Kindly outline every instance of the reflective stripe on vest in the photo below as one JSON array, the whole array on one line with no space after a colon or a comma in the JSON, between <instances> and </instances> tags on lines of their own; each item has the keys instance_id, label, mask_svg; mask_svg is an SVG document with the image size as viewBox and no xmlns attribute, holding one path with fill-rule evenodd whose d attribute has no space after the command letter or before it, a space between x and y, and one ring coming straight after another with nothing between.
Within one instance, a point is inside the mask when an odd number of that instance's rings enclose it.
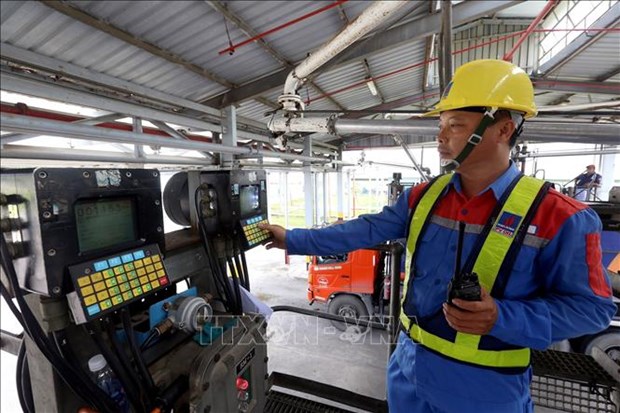
<instances>
[{"instance_id":1,"label":"reflective stripe on vest","mask_svg":"<svg viewBox=\"0 0 620 413\"><path fill-rule=\"evenodd\" d=\"M407 293L414 255L422 230L431 217L431 212L450 180L452 175L445 175L438 178L426 191L416 206L411 220L407 242L406 263L408 269L404 283L400 320L403 326L413 340L432 350L451 358L465 362L488 367L526 367L530 361L530 350L526 348L499 350L486 350L478 348L482 336L457 332L455 341L453 342L425 330L411 321L404 311L404 302L407 297ZM544 182L534 178L523 176L512 190L484 242L473 268L478 275L480 283L487 291L491 291L503 262L513 241Z\"/></svg>"}]
</instances>

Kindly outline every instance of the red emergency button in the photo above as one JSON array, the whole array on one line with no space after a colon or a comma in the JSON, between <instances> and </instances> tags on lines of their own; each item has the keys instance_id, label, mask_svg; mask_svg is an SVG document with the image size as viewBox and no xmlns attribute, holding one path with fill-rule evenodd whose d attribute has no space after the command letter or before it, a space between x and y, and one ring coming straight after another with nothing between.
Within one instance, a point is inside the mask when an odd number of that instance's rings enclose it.
<instances>
[{"instance_id":1,"label":"red emergency button","mask_svg":"<svg viewBox=\"0 0 620 413\"><path fill-rule=\"evenodd\" d=\"M249 383L248 381L244 379L239 377L236 381L236 386L238 390L246 391L249 387Z\"/></svg>"}]
</instances>

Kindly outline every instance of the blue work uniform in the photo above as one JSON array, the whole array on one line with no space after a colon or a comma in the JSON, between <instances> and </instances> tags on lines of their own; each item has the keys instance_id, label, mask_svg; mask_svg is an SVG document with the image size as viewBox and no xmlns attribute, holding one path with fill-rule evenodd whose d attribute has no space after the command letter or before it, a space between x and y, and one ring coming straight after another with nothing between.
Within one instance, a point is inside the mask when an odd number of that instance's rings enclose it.
<instances>
[{"instance_id":1,"label":"blue work uniform","mask_svg":"<svg viewBox=\"0 0 620 413\"><path fill-rule=\"evenodd\" d=\"M616 310L612 301L610 283L602 268L600 241L601 222L595 212L583 204L552 190L541 203L531 223L501 298L495 297L499 315L490 335L506 343L534 349L545 349L553 342L599 331L607 327ZM405 333L400 333L397 347L389 362L387 379L389 412L494 412L529 412L533 410L530 394L531 367L517 373L460 362L430 350L412 341ZM519 172L512 162L504 174L479 194L469 199L462 194L459 174L455 174L442 194L419 244L406 303L411 307L403 309L409 317L425 317L437 313L446 299L448 284L454 274L458 221L467 223L463 246L463 262L467 261L477 238L498 200ZM379 244L384 241L406 237L410 214L422 191L420 186L405 191L394 206L384 208L381 213L365 215L340 225L319 229L295 229L286 231L286 243L289 254L323 255L346 252Z\"/></svg>"}]
</instances>

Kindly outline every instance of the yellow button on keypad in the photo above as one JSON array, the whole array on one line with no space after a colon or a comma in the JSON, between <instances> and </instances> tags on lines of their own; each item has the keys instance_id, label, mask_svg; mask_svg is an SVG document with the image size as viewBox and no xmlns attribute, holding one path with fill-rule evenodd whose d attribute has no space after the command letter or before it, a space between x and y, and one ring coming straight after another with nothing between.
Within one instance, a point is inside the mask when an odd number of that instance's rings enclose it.
<instances>
[{"instance_id":1,"label":"yellow button on keypad","mask_svg":"<svg viewBox=\"0 0 620 413\"><path fill-rule=\"evenodd\" d=\"M137 272L135 271L130 271L127 275L127 279L132 279L137 277Z\"/></svg>"},{"instance_id":2,"label":"yellow button on keypad","mask_svg":"<svg viewBox=\"0 0 620 413\"><path fill-rule=\"evenodd\" d=\"M138 276L142 276L146 274L146 270L143 268L141 268L137 270L137 274Z\"/></svg>"},{"instance_id":3,"label":"yellow button on keypad","mask_svg":"<svg viewBox=\"0 0 620 413\"><path fill-rule=\"evenodd\" d=\"M115 305L121 304L123 302L123 298L119 295L112 297L112 303Z\"/></svg>"},{"instance_id":4,"label":"yellow button on keypad","mask_svg":"<svg viewBox=\"0 0 620 413\"><path fill-rule=\"evenodd\" d=\"M122 294L122 296L125 301L129 300L133 298L133 295L131 291L127 291Z\"/></svg>"},{"instance_id":5,"label":"yellow button on keypad","mask_svg":"<svg viewBox=\"0 0 620 413\"><path fill-rule=\"evenodd\" d=\"M143 259L143 261L145 265L152 264L152 259L151 257L147 257Z\"/></svg>"},{"instance_id":6,"label":"yellow button on keypad","mask_svg":"<svg viewBox=\"0 0 620 413\"><path fill-rule=\"evenodd\" d=\"M111 278L107 280L106 279L106 284L108 288L111 287L116 286L118 284L116 279L115 278Z\"/></svg>"},{"instance_id":7,"label":"yellow button on keypad","mask_svg":"<svg viewBox=\"0 0 620 413\"><path fill-rule=\"evenodd\" d=\"M142 287L145 293L146 292L151 291L152 289L151 285L147 283L148 284L143 285L143 287Z\"/></svg>"},{"instance_id":8,"label":"yellow button on keypad","mask_svg":"<svg viewBox=\"0 0 620 413\"><path fill-rule=\"evenodd\" d=\"M114 270L112 269L107 269L103 271L104 278L109 278L113 276L114 276Z\"/></svg>"},{"instance_id":9,"label":"yellow button on keypad","mask_svg":"<svg viewBox=\"0 0 620 413\"><path fill-rule=\"evenodd\" d=\"M124 282L128 281L128 276L127 274L124 274L117 276L116 279L119 284Z\"/></svg>"},{"instance_id":10,"label":"yellow button on keypad","mask_svg":"<svg viewBox=\"0 0 620 413\"><path fill-rule=\"evenodd\" d=\"M159 262L160 260L160 256L157 254L156 254L152 256L152 261L155 262Z\"/></svg>"},{"instance_id":11,"label":"yellow button on keypad","mask_svg":"<svg viewBox=\"0 0 620 413\"><path fill-rule=\"evenodd\" d=\"M100 272L98 272L90 276L92 283L96 283L102 281L103 279L103 274Z\"/></svg>"},{"instance_id":12,"label":"yellow button on keypad","mask_svg":"<svg viewBox=\"0 0 620 413\"><path fill-rule=\"evenodd\" d=\"M139 279L141 284L149 283L148 282L148 277L146 276L144 276Z\"/></svg>"},{"instance_id":13,"label":"yellow button on keypad","mask_svg":"<svg viewBox=\"0 0 620 413\"><path fill-rule=\"evenodd\" d=\"M113 287L108 290L110 295L110 296L114 296L120 294L120 289L117 285L116 287Z\"/></svg>"},{"instance_id":14,"label":"yellow button on keypad","mask_svg":"<svg viewBox=\"0 0 620 413\"><path fill-rule=\"evenodd\" d=\"M120 275L120 274L124 273L124 269L123 266L116 266L118 267L114 267L114 272L116 275Z\"/></svg>"},{"instance_id":15,"label":"yellow button on keypad","mask_svg":"<svg viewBox=\"0 0 620 413\"><path fill-rule=\"evenodd\" d=\"M105 300L105 299L109 298L109 295L107 291L102 291L98 293L97 292L97 297L99 301Z\"/></svg>"},{"instance_id":16,"label":"yellow button on keypad","mask_svg":"<svg viewBox=\"0 0 620 413\"><path fill-rule=\"evenodd\" d=\"M138 279L135 279L130 281L130 285L132 288L139 287L140 285L140 283Z\"/></svg>"},{"instance_id":17,"label":"yellow button on keypad","mask_svg":"<svg viewBox=\"0 0 620 413\"><path fill-rule=\"evenodd\" d=\"M132 291L134 295L134 296L138 296L142 294L143 294L142 288L141 287L137 287L132 290Z\"/></svg>"},{"instance_id":18,"label":"yellow button on keypad","mask_svg":"<svg viewBox=\"0 0 620 413\"><path fill-rule=\"evenodd\" d=\"M162 263L160 262L158 262L154 264L155 269L158 270L162 269L163 267Z\"/></svg>"},{"instance_id":19,"label":"yellow button on keypad","mask_svg":"<svg viewBox=\"0 0 620 413\"><path fill-rule=\"evenodd\" d=\"M95 291L99 292L100 291L104 290L106 287L104 282L98 282L100 283L96 283L94 286Z\"/></svg>"},{"instance_id":20,"label":"yellow button on keypad","mask_svg":"<svg viewBox=\"0 0 620 413\"><path fill-rule=\"evenodd\" d=\"M157 276L160 277L164 277L166 275L164 270L160 270L158 271L157 272Z\"/></svg>"},{"instance_id":21,"label":"yellow button on keypad","mask_svg":"<svg viewBox=\"0 0 620 413\"><path fill-rule=\"evenodd\" d=\"M83 287L90 284L90 280L88 276L84 276L77 279L78 286Z\"/></svg>"},{"instance_id":22,"label":"yellow button on keypad","mask_svg":"<svg viewBox=\"0 0 620 413\"><path fill-rule=\"evenodd\" d=\"M155 272L155 269L153 265L147 265L146 267L146 271L149 273L153 272L154 270Z\"/></svg>"},{"instance_id":23,"label":"yellow button on keypad","mask_svg":"<svg viewBox=\"0 0 620 413\"><path fill-rule=\"evenodd\" d=\"M95 295L91 295L89 296L84 298L84 302L86 306L89 306L95 304L97 301L97 297L96 299Z\"/></svg>"},{"instance_id":24,"label":"yellow button on keypad","mask_svg":"<svg viewBox=\"0 0 620 413\"><path fill-rule=\"evenodd\" d=\"M124 267L125 271L129 271L134 270L134 266L133 263L127 263L129 264L125 264Z\"/></svg>"},{"instance_id":25,"label":"yellow button on keypad","mask_svg":"<svg viewBox=\"0 0 620 413\"><path fill-rule=\"evenodd\" d=\"M84 297L95 293L94 292L93 286L89 286L91 285L84 287L81 288L82 297L83 295Z\"/></svg>"},{"instance_id":26,"label":"yellow button on keypad","mask_svg":"<svg viewBox=\"0 0 620 413\"><path fill-rule=\"evenodd\" d=\"M141 259L134 261L134 266L135 268L139 268L144 266L143 260Z\"/></svg>"},{"instance_id":27,"label":"yellow button on keypad","mask_svg":"<svg viewBox=\"0 0 620 413\"><path fill-rule=\"evenodd\" d=\"M119 285L121 286L119 287L121 292L125 292L129 290L130 288L129 283L127 282Z\"/></svg>"},{"instance_id":28,"label":"yellow button on keypad","mask_svg":"<svg viewBox=\"0 0 620 413\"><path fill-rule=\"evenodd\" d=\"M152 281L158 278L156 273L150 273L148 276L149 280Z\"/></svg>"},{"instance_id":29,"label":"yellow button on keypad","mask_svg":"<svg viewBox=\"0 0 620 413\"><path fill-rule=\"evenodd\" d=\"M159 287L160 285L158 280L156 280L151 282L151 286L153 289Z\"/></svg>"},{"instance_id":30,"label":"yellow button on keypad","mask_svg":"<svg viewBox=\"0 0 620 413\"><path fill-rule=\"evenodd\" d=\"M104 310L112 307L112 301L109 299L107 299L103 301L100 303L101 310L102 309Z\"/></svg>"}]
</instances>

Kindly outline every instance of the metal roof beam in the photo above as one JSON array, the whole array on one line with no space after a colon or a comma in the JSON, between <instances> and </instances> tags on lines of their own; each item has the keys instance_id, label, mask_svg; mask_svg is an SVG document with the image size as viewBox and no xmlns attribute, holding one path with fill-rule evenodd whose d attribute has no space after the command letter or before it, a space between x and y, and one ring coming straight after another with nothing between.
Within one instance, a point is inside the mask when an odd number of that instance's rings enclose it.
<instances>
[{"instance_id":1,"label":"metal roof beam","mask_svg":"<svg viewBox=\"0 0 620 413\"><path fill-rule=\"evenodd\" d=\"M561 68L565 64L581 53L589 45L596 41L606 34L603 30L594 35L590 34L587 31L582 33L557 54L538 68L537 73L542 76L547 76ZM607 28L616 25L620 20L620 3L617 3L608 10L595 22L589 27L593 28Z\"/></svg>"},{"instance_id":2,"label":"metal roof beam","mask_svg":"<svg viewBox=\"0 0 620 413\"><path fill-rule=\"evenodd\" d=\"M351 46L350 50L346 51L340 56L324 65L321 70L357 61L370 54L400 45L438 32L441 21L440 14L434 13L376 34L372 37L361 41ZM285 69L252 81L231 90L223 95L208 99L200 103L215 107L218 107L221 101L228 105L243 101L275 88L283 85L290 71ZM454 27L497 12L523 2L518 0L506 1L493 1L465 1L454 6L452 18Z\"/></svg>"},{"instance_id":3,"label":"metal roof beam","mask_svg":"<svg viewBox=\"0 0 620 413\"><path fill-rule=\"evenodd\" d=\"M67 3L58 1L48 0L39 0L44 4L54 10L70 17L84 24L102 31L114 37L168 61L181 66L195 73L221 85L231 88L235 86L233 83L217 75L174 54L155 45L138 38L132 34L114 26L79 9Z\"/></svg>"},{"instance_id":4,"label":"metal roof beam","mask_svg":"<svg viewBox=\"0 0 620 413\"><path fill-rule=\"evenodd\" d=\"M536 91L545 90L550 91L554 91L590 94L603 94L620 95L620 83L616 82L589 82L551 79L535 77L531 77Z\"/></svg>"},{"instance_id":5,"label":"metal roof beam","mask_svg":"<svg viewBox=\"0 0 620 413\"><path fill-rule=\"evenodd\" d=\"M257 37L258 33L248 23L232 12L224 2L218 1L208 1L204 1L211 7L230 21L248 37L253 38ZM259 38L255 42L284 67L292 69L296 66L275 49L263 38ZM340 110L346 110L346 108L333 98L329 96L326 97ZM313 82L310 80L309 85L316 89L322 96L326 93ZM230 104L223 100L216 106L220 107L228 106ZM278 109L279 105L274 106L272 105L267 105Z\"/></svg>"}]
</instances>

